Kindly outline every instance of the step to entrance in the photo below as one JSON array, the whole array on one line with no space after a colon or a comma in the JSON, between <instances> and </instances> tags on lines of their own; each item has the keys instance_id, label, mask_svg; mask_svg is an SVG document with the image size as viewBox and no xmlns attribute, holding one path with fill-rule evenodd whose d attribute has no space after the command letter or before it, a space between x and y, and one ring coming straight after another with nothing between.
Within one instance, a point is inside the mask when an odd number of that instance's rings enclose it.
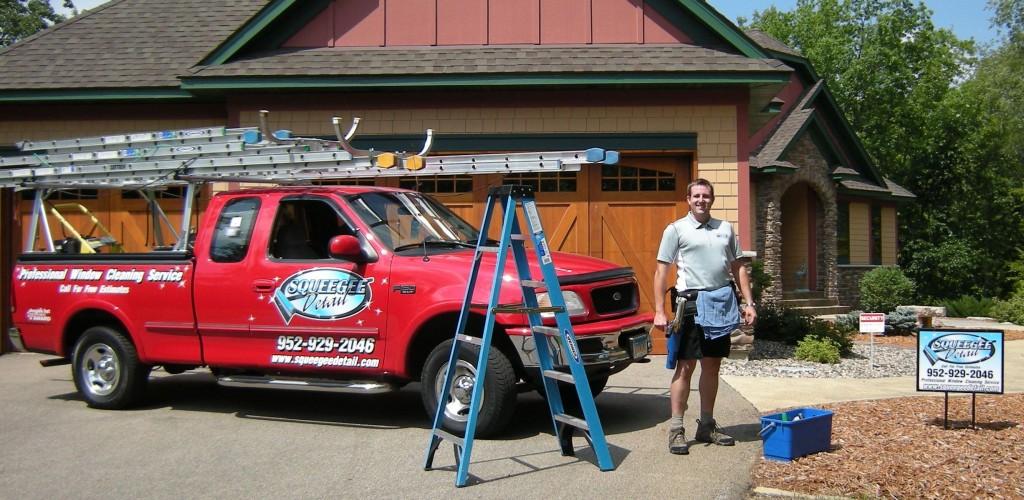
<instances>
[{"instance_id":1,"label":"step to entrance","mask_svg":"<svg viewBox=\"0 0 1024 500\"><path fill-rule=\"evenodd\" d=\"M801 315L810 316L833 315L846 314L852 309L848 306L834 305L825 305L823 306L814 306L794 307L788 308Z\"/></svg>"}]
</instances>

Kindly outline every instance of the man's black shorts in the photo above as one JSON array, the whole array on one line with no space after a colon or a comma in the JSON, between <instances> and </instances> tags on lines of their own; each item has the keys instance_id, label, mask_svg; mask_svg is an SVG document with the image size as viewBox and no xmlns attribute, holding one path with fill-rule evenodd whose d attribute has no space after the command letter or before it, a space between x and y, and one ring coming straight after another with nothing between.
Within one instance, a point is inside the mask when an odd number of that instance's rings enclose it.
<instances>
[{"instance_id":1,"label":"man's black shorts","mask_svg":"<svg viewBox=\"0 0 1024 500\"><path fill-rule=\"evenodd\" d=\"M728 357L731 346L731 335L727 334L711 340L705 338L702 328L694 323L694 316L686 316L685 318L682 343L678 352L677 359L687 360L694 359L701 359L702 357L721 358Z\"/></svg>"}]
</instances>

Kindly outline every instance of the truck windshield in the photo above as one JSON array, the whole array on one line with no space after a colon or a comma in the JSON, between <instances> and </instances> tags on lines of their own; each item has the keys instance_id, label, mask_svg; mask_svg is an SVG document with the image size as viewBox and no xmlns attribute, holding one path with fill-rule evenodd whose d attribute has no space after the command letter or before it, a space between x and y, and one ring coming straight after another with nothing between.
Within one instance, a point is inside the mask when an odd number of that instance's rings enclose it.
<instances>
[{"instance_id":1,"label":"truck windshield","mask_svg":"<svg viewBox=\"0 0 1024 500\"><path fill-rule=\"evenodd\" d=\"M426 243L449 244L453 246L472 246L477 242L478 230L432 198L413 192L370 192L345 197L356 213L373 232L376 238L384 244L395 250L415 247Z\"/></svg>"}]
</instances>

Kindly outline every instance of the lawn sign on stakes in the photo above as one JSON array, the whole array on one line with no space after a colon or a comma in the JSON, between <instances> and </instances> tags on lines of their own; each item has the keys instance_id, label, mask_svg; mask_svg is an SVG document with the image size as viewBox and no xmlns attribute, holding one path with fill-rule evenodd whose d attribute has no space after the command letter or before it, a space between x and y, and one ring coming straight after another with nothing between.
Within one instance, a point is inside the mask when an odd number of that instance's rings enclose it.
<instances>
[{"instance_id":1,"label":"lawn sign on stakes","mask_svg":"<svg viewBox=\"0 0 1024 500\"><path fill-rule=\"evenodd\" d=\"M922 329L918 335L917 358L917 392L945 392L944 417L944 429L949 429L948 409L950 393L971 393L971 428L975 427L976 393L1004 394L1004 332L997 330Z\"/></svg>"}]
</instances>

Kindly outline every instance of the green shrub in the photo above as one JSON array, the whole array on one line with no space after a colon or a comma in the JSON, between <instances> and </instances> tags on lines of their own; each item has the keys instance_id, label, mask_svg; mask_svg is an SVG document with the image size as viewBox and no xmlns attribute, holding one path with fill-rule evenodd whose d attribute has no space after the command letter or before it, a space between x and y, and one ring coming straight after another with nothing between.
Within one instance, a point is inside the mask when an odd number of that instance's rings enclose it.
<instances>
[{"instance_id":1,"label":"green shrub","mask_svg":"<svg viewBox=\"0 0 1024 500\"><path fill-rule=\"evenodd\" d=\"M911 303L915 295L915 285L898 267L879 267L865 274L860 281L860 298L861 306L865 311L887 313L893 311L897 306Z\"/></svg>"},{"instance_id":2,"label":"green shrub","mask_svg":"<svg viewBox=\"0 0 1024 500\"><path fill-rule=\"evenodd\" d=\"M986 298L977 298L965 295L958 298L944 301L942 305L946 308L946 316L951 317L964 318L974 316L989 316L991 310L995 303L992 299Z\"/></svg>"},{"instance_id":3,"label":"green shrub","mask_svg":"<svg viewBox=\"0 0 1024 500\"><path fill-rule=\"evenodd\" d=\"M818 337L814 335L808 335L798 343L795 353L796 359L821 363L835 364L840 362L840 348L832 339Z\"/></svg>"},{"instance_id":4,"label":"green shrub","mask_svg":"<svg viewBox=\"0 0 1024 500\"><path fill-rule=\"evenodd\" d=\"M771 276L764 271L764 265L763 261L758 260L751 263L751 285L754 302L758 304L761 302L762 293L771 283Z\"/></svg>"},{"instance_id":5,"label":"green shrub","mask_svg":"<svg viewBox=\"0 0 1024 500\"><path fill-rule=\"evenodd\" d=\"M782 342L793 346L800 340L804 338L810 330L810 319L798 314L794 311L789 309L779 309L771 307L760 307L758 313L757 321L755 323L755 337L767 340Z\"/></svg>"},{"instance_id":6,"label":"green shrub","mask_svg":"<svg viewBox=\"0 0 1024 500\"><path fill-rule=\"evenodd\" d=\"M888 335L908 335L912 334L917 326L917 314L911 310L897 309L890 313L886 314L885 321L885 333Z\"/></svg>"},{"instance_id":7,"label":"green shrub","mask_svg":"<svg viewBox=\"0 0 1024 500\"><path fill-rule=\"evenodd\" d=\"M851 311L850 313L839 315L836 318L835 325L838 330L845 333L850 333L859 332L859 316L862 311Z\"/></svg>"},{"instance_id":8,"label":"green shrub","mask_svg":"<svg viewBox=\"0 0 1024 500\"><path fill-rule=\"evenodd\" d=\"M996 300L993 305L990 312L991 316L1001 321L1007 321L1019 325L1024 325L1024 290L1018 292L1006 300Z\"/></svg>"},{"instance_id":9,"label":"green shrub","mask_svg":"<svg viewBox=\"0 0 1024 500\"><path fill-rule=\"evenodd\" d=\"M831 322L817 319L811 319L809 326L809 330L805 338L814 337L831 341L839 350L840 355L844 355L849 354L852 350L853 342L853 338L850 332L841 330L840 328Z\"/></svg>"}]
</instances>

